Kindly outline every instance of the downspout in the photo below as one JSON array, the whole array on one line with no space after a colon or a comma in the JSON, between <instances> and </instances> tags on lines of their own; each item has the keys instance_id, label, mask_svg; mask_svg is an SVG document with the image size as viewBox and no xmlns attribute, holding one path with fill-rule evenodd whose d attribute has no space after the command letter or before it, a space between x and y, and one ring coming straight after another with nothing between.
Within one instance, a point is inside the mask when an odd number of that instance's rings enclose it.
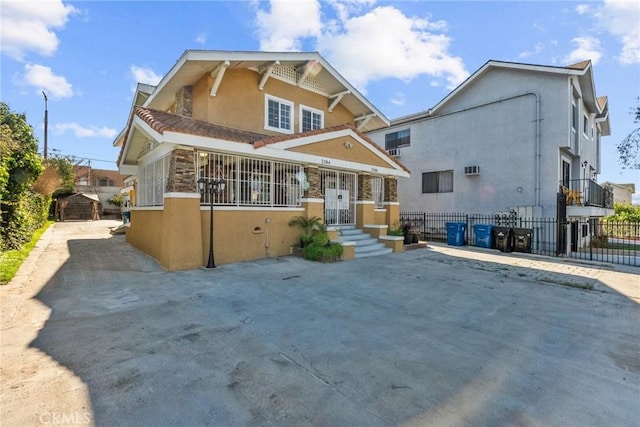
<instances>
[{"instance_id":1,"label":"downspout","mask_svg":"<svg viewBox=\"0 0 640 427\"><path fill-rule=\"evenodd\" d=\"M541 189L540 185L541 175L541 137L540 132L541 110L541 102L540 95L536 92L532 91L528 91L523 93L476 105L464 108L439 115L430 115L421 120L417 120L416 122L424 121L444 117L455 114L472 110L490 105L499 103L526 96L534 95L536 99L536 116L535 120L536 124L535 149L535 187L534 192L535 202L535 206L540 207L540 195ZM400 125L398 124L394 124L393 126Z\"/></svg>"},{"instance_id":2,"label":"downspout","mask_svg":"<svg viewBox=\"0 0 640 427\"><path fill-rule=\"evenodd\" d=\"M540 95L536 92L528 92L536 97L536 128L535 165L535 206L540 206L540 193L541 189L540 186L541 154L540 120L541 104Z\"/></svg>"}]
</instances>

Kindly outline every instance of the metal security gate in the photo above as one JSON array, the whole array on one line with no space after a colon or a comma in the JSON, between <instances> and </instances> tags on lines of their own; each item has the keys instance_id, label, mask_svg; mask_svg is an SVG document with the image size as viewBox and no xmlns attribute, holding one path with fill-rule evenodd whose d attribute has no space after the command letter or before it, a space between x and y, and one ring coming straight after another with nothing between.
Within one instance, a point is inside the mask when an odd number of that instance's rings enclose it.
<instances>
[{"instance_id":1,"label":"metal security gate","mask_svg":"<svg viewBox=\"0 0 640 427\"><path fill-rule=\"evenodd\" d=\"M328 225L351 225L355 224L355 203L357 196L357 175L353 173L333 171L334 170L320 170L320 174L321 188L324 199L324 222Z\"/></svg>"}]
</instances>

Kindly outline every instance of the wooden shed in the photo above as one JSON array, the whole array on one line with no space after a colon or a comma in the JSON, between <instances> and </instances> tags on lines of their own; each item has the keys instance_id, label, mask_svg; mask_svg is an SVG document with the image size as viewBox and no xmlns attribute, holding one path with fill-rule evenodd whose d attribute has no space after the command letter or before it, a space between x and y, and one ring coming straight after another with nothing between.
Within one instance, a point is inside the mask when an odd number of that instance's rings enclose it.
<instances>
[{"instance_id":1,"label":"wooden shed","mask_svg":"<svg viewBox=\"0 0 640 427\"><path fill-rule=\"evenodd\" d=\"M98 194L76 193L58 201L57 212L61 221L70 220L95 220L99 219L99 213L101 209L101 204L97 195Z\"/></svg>"}]
</instances>

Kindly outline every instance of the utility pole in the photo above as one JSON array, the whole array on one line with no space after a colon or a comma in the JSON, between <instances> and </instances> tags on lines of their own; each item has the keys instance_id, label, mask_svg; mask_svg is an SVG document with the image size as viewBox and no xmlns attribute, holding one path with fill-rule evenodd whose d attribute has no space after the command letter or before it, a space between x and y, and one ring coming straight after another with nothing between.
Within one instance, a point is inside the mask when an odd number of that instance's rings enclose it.
<instances>
[{"instance_id":1,"label":"utility pole","mask_svg":"<svg viewBox=\"0 0 640 427\"><path fill-rule=\"evenodd\" d=\"M44 97L45 104L44 125L44 159L48 159L48 112L47 103L48 99L46 94L43 90L42 93Z\"/></svg>"}]
</instances>

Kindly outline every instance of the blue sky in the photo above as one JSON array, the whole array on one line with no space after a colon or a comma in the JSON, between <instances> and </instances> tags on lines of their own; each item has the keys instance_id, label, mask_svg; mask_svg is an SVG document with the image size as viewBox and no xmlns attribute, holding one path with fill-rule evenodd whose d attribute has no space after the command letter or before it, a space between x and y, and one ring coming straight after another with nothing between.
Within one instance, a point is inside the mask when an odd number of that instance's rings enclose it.
<instances>
[{"instance_id":1,"label":"blue sky","mask_svg":"<svg viewBox=\"0 0 640 427\"><path fill-rule=\"evenodd\" d=\"M640 172L620 169L615 145L637 126L628 112L640 94L640 1L401 1L391 2L367 0L233 1L201 1L183 2L161 1L102 1L62 2L58 0L1 2L1 77L0 98L15 111L25 113L43 147L44 134L44 91L48 94L49 126L48 150L92 160L92 167L115 170L118 149L111 146L114 138L126 123L136 82L156 84L186 49L305 51L318 51L390 119L431 108L460 82L490 59L561 66L589 59L593 61L597 96L609 96L612 135L602 141L602 170L598 181L633 182L640 192Z\"/></svg>"}]
</instances>

